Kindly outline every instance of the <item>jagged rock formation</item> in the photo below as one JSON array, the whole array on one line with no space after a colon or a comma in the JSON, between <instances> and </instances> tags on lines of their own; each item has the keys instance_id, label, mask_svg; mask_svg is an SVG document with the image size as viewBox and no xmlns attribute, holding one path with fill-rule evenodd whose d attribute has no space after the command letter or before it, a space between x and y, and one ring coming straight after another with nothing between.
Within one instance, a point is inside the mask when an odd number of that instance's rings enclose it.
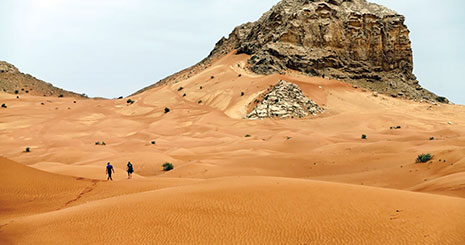
<instances>
[{"instance_id":1,"label":"jagged rock formation","mask_svg":"<svg viewBox=\"0 0 465 245\"><path fill-rule=\"evenodd\" d=\"M320 106L313 101L307 98L296 84L290 83L282 80L274 86L273 86L263 95L262 100L258 100L258 103L252 111L246 117L250 119L273 118L301 118L310 115L316 115L325 111Z\"/></svg>"},{"instance_id":2,"label":"jagged rock formation","mask_svg":"<svg viewBox=\"0 0 465 245\"><path fill-rule=\"evenodd\" d=\"M413 62L411 44L409 37L409 31L404 23L404 17L385 7L362 0L282 0L256 22L242 25L236 28L229 37L220 40L210 56L227 53L235 49L240 53L245 53L252 56L249 61L251 71L261 74L283 73L290 68L312 76L324 76L350 82L372 90L397 97L404 97L412 99L420 99L433 100L438 97L421 87L413 73Z\"/></svg>"},{"instance_id":3,"label":"jagged rock formation","mask_svg":"<svg viewBox=\"0 0 465 245\"><path fill-rule=\"evenodd\" d=\"M4 61L0 61L0 91L13 94L29 94L39 96L60 96L60 95L68 97L85 97L79 94L68 91L55 87L51 84L38 79L28 74L21 73L15 66Z\"/></svg>"}]
</instances>

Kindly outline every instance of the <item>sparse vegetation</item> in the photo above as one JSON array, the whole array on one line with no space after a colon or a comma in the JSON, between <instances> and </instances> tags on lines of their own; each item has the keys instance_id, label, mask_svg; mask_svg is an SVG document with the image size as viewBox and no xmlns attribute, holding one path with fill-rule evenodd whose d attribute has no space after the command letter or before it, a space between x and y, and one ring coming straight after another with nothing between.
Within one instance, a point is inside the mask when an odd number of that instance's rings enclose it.
<instances>
[{"instance_id":1,"label":"sparse vegetation","mask_svg":"<svg viewBox=\"0 0 465 245\"><path fill-rule=\"evenodd\" d=\"M95 145L100 145L100 142L95 142Z\"/></svg>"},{"instance_id":2,"label":"sparse vegetation","mask_svg":"<svg viewBox=\"0 0 465 245\"><path fill-rule=\"evenodd\" d=\"M245 137L248 138L252 136L250 134L246 134Z\"/></svg>"},{"instance_id":3,"label":"sparse vegetation","mask_svg":"<svg viewBox=\"0 0 465 245\"><path fill-rule=\"evenodd\" d=\"M440 102L441 103L448 103L448 99L447 98L442 96L438 96L437 98L436 96L436 101Z\"/></svg>"},{"instance_id":4,"label":"sparse vegetation","mask_svg":"<svg viewBox=\"0 0 465 245\"><path fill-rule=\"evenodd\" d=\"M246 94L243 92L241 92L241 96L244 96Z\"/></svg>"},{"instance_id":5,"label":"sparse vegetation","mask_svg":"<svg viewBox=\"0 0 465 245\"><path fill-rule=\"evenodd\" d=\"M163 171L168 172L166 171L171 171L173 168L174 170L174 168L173 164L167 162L162 165L163 169Z\"/></svg>"},{"instance_id":6,"label":"sparse vegetation","mask_svg":"<svg viewBox=\"0 0 465 245\"><path fill-rule=\"evenodd\" d=\"M241 77L242 75L243 74L238 74L238 77Z\"/></svg>"},{"instance_id":7,"label":"sparse vegetation","mask_svg":"<svg viewBox=\"0 0 465 245\"><path fill-rule=\"evenodd\" d=\"M130 99L128 99L127 102L127 104L133 104L136 102L134 100Z\"/></svg>"},{"instance_id":8,"label":"sparse vegetation","mask_svg":"<svg viewBox=\"0 0 465 245\"><path fill-rule=\"evenodd\" d=\"M436 139L434 137L430 137L429 140L432 141Z\"/></svg>"},{"instance_id":9,"label":"sparse vegetation","mask_svg":"<svg viewBox=\"0 0 465 245\"><path fill-rule=\"evenodd\" d=\"M182 91L184 88L183 87L179 87L178 90L178 91Z\"/></svg>"},{"instance_id":10,"label":"sparse vegetation","mask_svg":"<svg viewBox=\"0 0 465 245\"><path fill-rule=\"evenodd\" d=\"M100 145L104 146L107 144L103 141L101 142L97 141L96 143L95 141L95 145Z\"/></svg>"},{"instance_id":11,"label":"sparse vegetation","mask_svg":"<svg viewBox=\"0 0 465 245\"><path fill-rule=\"evenodd\" d=\"M211 75L211 79L214 79L216 77L212 76Z\"/></svg>"},{"instance_id":12,"label":"sparse vegetation","mask_svg":"<svg viewBox=\"0 0 465 245\"><path fill-rule=\"evenodd\" d=\"M30 151L31 153L30 147L27 147L25 150L25 152L29 153Z\"/></svg>"},{"instance_id":13,"label":"sparse vegetation","mask_svg":"<svg viewBox=\"0 0 465 245\"><path fill-rule=\"evenodd\" d=\"M3 108L7 108L7 105L6 104L2 104L1 107Z\"/></svg>"},{"instance_id":14,"label":"sparse vegetation","mask_svg":"<svg viewBox=\"0 0 465 245\"><path fill-rule=\"evenodd\" d=\"M123 96L121 96L116 99L123 99Z\"/></svg>"},{"instance_id":15,"label":"sparse vegetation","mask_svg":"<svg viewBox=\"0 0 465 245\"><path fill-rule=\"evenodd\" d=\"M154 145L156 144L156 141L151 141L151 144Z\"/></svg>"},{"instance_id":16,"label":"sparse vegetation","mask_svg":"<svg viewBox=\"0 0 465 245\"><path fill-rule=\"evenodd\" d=\"M170 109L166 107L164 110L164 112L165 114L170 112Z\"/></svg>"},{"instance_id":17,"label":"sparse vegetation","mask_svg":"<svg viewBox=\"0 0 465 245\"><path fill-rule=\"evenodd\" d=\"M200 89L203 89L203 86L200 86Z\"/></svg>"},{"instance_id":18,"label":"sparse vegetation","mask_svg":"<svg viewBox=\"0 0 465 245\"><path fill-rule=\"evenodd\" d=\"M62 94L61 94L57 97L62 98L65 96Z\"/></svg>"},{"instance_id":19,"label":"sparse vegetation","mask_svg":"<svg viewBox=\"0 0 465 245\"><path fill-rule=\"evenodd\" d=\"M366 134L362 134L361 139L365 139L363 140L367 139L367 135Z\"/></svg>"},{"instance_id":20,"label":"sparse vegetation","mask_svg":"<svg viewBox=\"0 0 465 245\"><path fill-rule=\"evenodd\" d=\"M202 102L202 100L200 100L199 99L198 104L201 104Z\"/></svg>"},{"instance_id":21,"label":"sparse vegetation","mask_svg":"<svg viewBox=\"0 0 465 245\"><path fill-rule=\"evenodd\" d=\"M418 156L416 160L417 163L425 163L431 160L434 157L429 153L425 154L418 155Z\"/></svg>"},{"instance_id":22,"label":"sparse vegetation","mask_svg":"<svg viewBox=\"0 0 465 245\"><path fill-rule=\"evenodd\" d=\"M19 94L19 91L17 90L14 91L15 94Z\"/></svg>"},{"instance_id":23,"label":"sparse vegetation","mask_svg":"<svg viewBox=\"0 0 465 245\"><path fill-rule=\"evenodd\" d=\"M185 93L184 92L183 97L186 97L188 95Z\"/></svg>"}]
</instances>

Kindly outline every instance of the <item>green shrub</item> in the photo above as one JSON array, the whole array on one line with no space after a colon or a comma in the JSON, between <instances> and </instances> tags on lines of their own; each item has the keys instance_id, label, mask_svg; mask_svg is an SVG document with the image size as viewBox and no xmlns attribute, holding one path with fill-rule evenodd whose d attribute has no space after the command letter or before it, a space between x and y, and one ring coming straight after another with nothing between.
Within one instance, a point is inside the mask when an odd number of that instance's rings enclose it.
<instances>
[{"instance_id":1,"label":"green shrub","mask_svg":"<svg viewBox=\"0 0 465 245\"><path fill-rule=\"evenodd\" d=\"M245 137L247 138L252 136L250 134L246 134Z\"/></svg>"},{"instance_id":2,"label":"green shrub","mask_svg":"<svg viewBox=\"0 0 465 245\"><path fill-rule=\"evenodd\" d=\"M62 94L61 94L57 97L62 98L65 96Z\"/></svg>"},{"instance_id":3,"label":"green shrub","mask_svg":"<svg viewBox=\"0 0 465 245\"><path fill-rule=\"evenodd\" d=\"M418 156L416 160L417 163L425 163L431 160L434 157L429 153L425 154L418 155Z\"/></svg>"},{"instance_id":4,"label":"green shrub","mask_svg":"<svg viewBox=\"0 0 465 245\"><path fill-rule=\"evenodd\" d=\"M156 141L151 141L151 144L154 145L156 144Z\"/></svg>"},{"instance_id":5,"label":"green shrub","mask_svg":"<svg viewBox=\"0 0 465 245\"><path fill-rule=\"evenodd\" d=\"M434 137L430 137L429 141L430 139L431 141L436 139Z\"/></svg>"},{"instance_id":6,"label":"green shrub","mask_svg":"<svg viewBox=\"0 0 465 245\"><path fill-rule=\"evenodd\" d=\"M1 107L3 108L7 108L7 105L6 104L2 104Z\"/></svg>"},{"instance_id":7,"label":"green shrub","mask_svg":"<svg viewBox=\"0 0 465 245\"><path fill-rule=\"evenodd\" d=\"M179 87L178 90L178 91L182 91L184 88L183 87Z\"/></svg>"},{"instance_id":8,"label":"green shrub","mask_svg":"<svg viewBox=\"0 0 465 245\"><path fill-rule=\"evenodd\" d=\"M174 169L174 168L173 164L167 162L162 165L163 169L163 171L169 171L173 169Z\"/></svg>"},{"instance_id":9,"label":"green shrub","mask_svg":"<svg viewBox=\"0 0 465 245\"><path fill-rule=\"evenodd\" d=\"M170 109L166 107L164 110L164 112L165 114L170 112Z\"/></svg>"},{"instance_id":10,"label":"green shrub","mask_svg":"<svg viewBox=\"0 0 465 245\"><path fill-rule=\"evenodd\" d=\"M448 99L447 98L442 96L438 96L437 98L436 96L436 101L440 102L441 103L448 103Z\"/></svg>"},{"instance_id":11,"label":"green shrub","mask_svg":"<svg viewBox=\"0 0 465 245\"><path fill-rule=\"evenodd\" d=\"M30 151L31 153L30 147L27 147L25 150L25 152L29 153Z\"/></svg>"},{"instance_id":12,"label":"green shrub","mask_svg":"<svg viewBox=\"0 0 465 245\"><path fill-rule=\"evenodd\" d=\"M131 99L128 99L127 102L128 104L132 104L136 102L135 101Z\"/></svg>"},{"instance_id":13,"label":"green shrub","mask_svg":"<svg viewBox=\"0 0 465 245\"><path fill-rule=\"evenodd\" d=\"M244 96L246 94L243 92L241 92L241 96Z\"/></svg>"},{"instance_id":14,"label":"green shrub","mask_svg":"<svg viewBox=\"0 0 465 245\"><path fill-rule=\"evenodd\" d=\"M367 139L367 135L366 134L362 134L361 139Z\"/></svg>"}]
</instances>

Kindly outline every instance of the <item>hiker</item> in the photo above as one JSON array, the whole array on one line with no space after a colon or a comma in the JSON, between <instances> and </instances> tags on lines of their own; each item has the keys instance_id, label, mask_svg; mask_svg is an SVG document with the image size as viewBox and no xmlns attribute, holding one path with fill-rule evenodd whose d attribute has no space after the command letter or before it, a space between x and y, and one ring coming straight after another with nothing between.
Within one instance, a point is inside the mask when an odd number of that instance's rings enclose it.
<instances>
[{"instance_id":1,"label":"hiker","mask_svg":"<svg viewBox=\"0 0 465 245\"><path fill-rule=\"evenodd\" d=\"M112 181L113 180L112 177L112 173L114 173L115 172L113 166L109 163L111 162L108 162L106 167L106 171L108 176L107 181L110 180Z\"/></svg>"},{"instance_id":2,"label":"hiker","mask_svg":"<svg viewBox=\"0 0 465 245\"><path fill-rule=\"evenodd\" d=\"M127 167L128 179L131 179L132 178L132 174L134 171L133 166L131 162L128 162Z\"/></svg>"}]
</instances>

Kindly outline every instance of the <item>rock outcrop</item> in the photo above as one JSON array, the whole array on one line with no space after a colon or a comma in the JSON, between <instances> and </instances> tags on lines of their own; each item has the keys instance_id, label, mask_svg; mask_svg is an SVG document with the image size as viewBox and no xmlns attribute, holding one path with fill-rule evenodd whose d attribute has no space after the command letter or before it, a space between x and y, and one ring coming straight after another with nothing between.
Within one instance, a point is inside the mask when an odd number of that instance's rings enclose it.
<instances>
[{"instance_id":1,"label":"rock outcrop","mask_svg":"<svg viewBox=\"0 0 465 245\"><path fill-rule=\"evenodd\" d=\"M21 73L15 66L4 61L0 61L0 92L4 92L14 94L27 94L39 96L58 96L75 97L79 97L84 98L85 96L72 92L68 91L55 87L51 84L38 79L28 74Z\"/></svg>"},{"instance_id":2,"label":"rock outcrop","mask_svg":"<svg viewBox=\"0 0 465 245\"><path fill-rule=\"evenodd\" d=\"M251 112L246 117L250 119L273 118L300 118L312 115L316 116L318 113L322 113L324 110L316 103L305 96L299 87L295 84L281 80L279 83L272 87L262 95L262 98Z\"/></svg>"},{"instance_id":3,"label":"rock outcrop","mask_svg":"<svg viewBox=\"0 0 465 245\"><path fill-rule=\"evenodd\" d=\"M242 25L238 27L228 37L220 40L212 52L211 57L227 53L235 49L239 53L245 53L251 55L249 62L250 69L256 73L262 74L283 73L290 69L302 72L311 76L324 76L353 83L372 90L397 97L403 97L413 99L435 100L437 96L421 87L413 73L413 62L411 45L408 28L404 23L405 17L385 7L362 0L282 0L256 22Z\"/></svg>"}]
</instances>

